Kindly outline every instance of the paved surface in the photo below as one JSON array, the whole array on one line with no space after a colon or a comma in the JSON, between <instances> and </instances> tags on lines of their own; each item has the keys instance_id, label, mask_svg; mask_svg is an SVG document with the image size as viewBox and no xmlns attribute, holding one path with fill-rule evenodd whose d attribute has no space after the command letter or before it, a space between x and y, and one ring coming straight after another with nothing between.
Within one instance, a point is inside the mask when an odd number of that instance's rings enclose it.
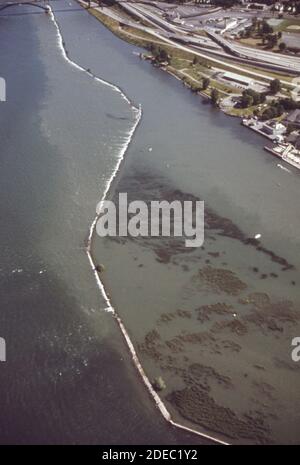
<instances>
[{"instance_id":1,"label":"paved surface","mask_svg":"<svg viewBox=\"0 0 300 465\"><path fill-rule=\"evenodd\" d=\"M216 70L219 65L221 70L224 65L224 59L228 59L228 65L237 73L243 73L246 69L233 62L250 63L255 64L250 59L234 56L223 50L221 46L213 48L209 48L213 40L206 41L206 37L192 36L188 32L177 26L170 25L165 19L156 15L148 11L146 5L122 3L123 8L140 20L146 21L152 25L152 27L148 27L138 23L137 21L126 18L107 7L100 7L95 2L91 2L91 6L110 17L122 23L148 33L155 37L155 41L161 41L179 49L186 51L205 59L210 59L214 61ZM259 84L265 84L265 81L271 81L273 78L254 70L253 71L247 70L247 73ZM281 82L289 86L291 83L282 79ZM258 62L258 66L263 63Z\"/></svg>"},{"instance_id":2,"label":"paved surface","mask_svg":"<svg viewBox=\"0 0 300 465\"><path fill-rule=\"evenodd\" d=\"M206 32L218 43L226 49L229 50L234 54L238 56L252 59L255 62L263 62L268 63L272 65L277 69L283 69L287 71L300 73L300 57L289 57L282 54L278 54L262 50L257 50L253 48L238 44L229 40L224 38L221 34L217 34L211 31Z\"/></svg>"}]
</instances>

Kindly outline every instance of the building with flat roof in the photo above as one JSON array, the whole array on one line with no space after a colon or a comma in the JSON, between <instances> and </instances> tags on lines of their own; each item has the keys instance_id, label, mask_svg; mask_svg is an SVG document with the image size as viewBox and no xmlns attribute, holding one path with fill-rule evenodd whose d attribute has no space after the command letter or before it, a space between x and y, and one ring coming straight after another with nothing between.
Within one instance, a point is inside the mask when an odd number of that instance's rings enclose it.
<instances>
[{"instance_id":1,"label":"building with flat roof","mask_svg":"<svg viewBox=\"0 0 300 465\"><path fill-rule=\"evenodd\" d=\"M240 86L248 88L249 86L253 84L253 80L250 78L242 75L227 71L224 71L226 72L220 74L220 77L225 80L231 82Z\"/></svg>"}]
</instances>

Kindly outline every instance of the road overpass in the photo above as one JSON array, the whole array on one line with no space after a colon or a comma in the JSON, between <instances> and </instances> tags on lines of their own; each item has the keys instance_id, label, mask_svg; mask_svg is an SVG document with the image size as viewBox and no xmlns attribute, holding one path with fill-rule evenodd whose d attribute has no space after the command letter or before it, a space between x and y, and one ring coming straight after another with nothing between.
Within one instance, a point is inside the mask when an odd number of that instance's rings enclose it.
<instances>
[{"instance_id":1,"label":"road overpass","mask_svg":"<svg viewBox=\"0 0 300 465\"><path fill-rule=\"evenodd\" d=\"M300 57L290 57L282 54L278 54L241 45L234 42L226 39L220 34L215 33L208 28L206 28L206 33L217 43L222 46L224 50L234 55L242 58L246 58L257 62L267 63L274 67L274 69L283 69L291 73L296 74L300 74Z\"/></svg>"},{"instance_id":2,"label":"road overpass","mask_svg":"<svg viewBox=\"0 0 300 465\"><path fill-rule=\"evenodd\" d=\"M236 61L283 73L298 75L300 74L300 58L296 57L288 57L281 54L276 54L272 52L267 52L240 45L227 40L219 34L217 34L207 27L205 30L207 34L214 42L220 46L223 50L214 50L214 54ZM131 3L130 5L122 2L122 7L132 15L153 25L165 35L169 38L203 49L215 49L210 41L206 42L200 37L181 26L174 25L158 14L154 13L148 9L145 5ZM206 50L211 53L213 50Z\"/></svg>"}]
</instances>

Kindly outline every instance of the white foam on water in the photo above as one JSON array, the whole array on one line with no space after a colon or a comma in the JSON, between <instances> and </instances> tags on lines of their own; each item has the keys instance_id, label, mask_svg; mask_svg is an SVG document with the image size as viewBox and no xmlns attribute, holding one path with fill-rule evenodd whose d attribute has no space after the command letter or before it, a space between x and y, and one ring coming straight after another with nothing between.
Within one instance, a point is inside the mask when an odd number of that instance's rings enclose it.
<instances>
[{"instance_id":1,"label":"white foam on water","mask_svg":"<svg viewBox=\"0 0 300 465\"><path fill-rule=\"evenodd\" d=\"M23 269L21 268L15 268L17 269L13 269L11 273L13 274L18 273L22 273L23 271Z\"/></svg>"},{"instance_id":2,"label":"white foam on water","mask_svg":"<svg viewBox=\"0 0 300 465\"><path fill-rule=\"evenodd\" d=\"M291 173L291 171L289 169L284 166L280 164L277 164L277 168L278 167L283 170L289 173Z\"/></svg>"},{"instance_id":3,"label":"white foam on water","mask_svg":"<svg viewBox=\"0 0 300 465\"><path fill-rule=\"evenodd\" d=\"M56 26L57 36L57 44L60 50L63 57L70 65L78 70L87 74L100 83L109 87L120 94L122 97L134 110L138 111L138 108L135 107L127 96L122 90L121 88L107 81L106 81L95 75L89 70L84 68L69 58L68 53L64 45L64 42L60 27L55 17L51 6L49 6L49 14L51 19Z\"/></svg>"}]
</instances>

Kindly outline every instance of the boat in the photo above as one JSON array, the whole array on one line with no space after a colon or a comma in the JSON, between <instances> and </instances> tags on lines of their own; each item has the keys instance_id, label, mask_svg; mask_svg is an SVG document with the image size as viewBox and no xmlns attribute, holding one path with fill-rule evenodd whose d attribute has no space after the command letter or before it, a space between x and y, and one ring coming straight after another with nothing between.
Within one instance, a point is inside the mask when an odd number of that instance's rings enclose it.
<instances>
[{"instance_id":1,"label":"boat","mask_svg":"<svg viewBox=\"0 0 300 465\"><path fill-rule=\"evenodd\" d=\"M263 148L267 151L278 157L287 163L288 163L298 169L300 169L300 153L292 144L286 143L281 143L272 147L266 146Z\"/></svg>"}]
</instances>

